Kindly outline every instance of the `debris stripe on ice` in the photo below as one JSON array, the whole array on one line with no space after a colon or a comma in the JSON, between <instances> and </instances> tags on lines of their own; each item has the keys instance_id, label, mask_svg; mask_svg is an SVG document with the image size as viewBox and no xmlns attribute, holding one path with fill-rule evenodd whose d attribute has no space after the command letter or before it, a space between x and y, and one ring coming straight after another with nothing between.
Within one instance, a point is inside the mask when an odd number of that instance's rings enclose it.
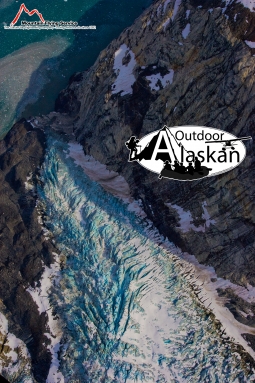
<instances>
[{"instance_id":1,"label":"debris stripe on ice","mask_svg":"<svg viewBox=\"0 0 255 383\"><path fill-rule=\"evenodd\" d=\"M125 179L116 172L108 170L106 166L93 158L93 157L84 154L83 148L78 142L73 142L68 144L69 151L66 155L66 157L70 157L74 159L75 164L81 166L85 174L92 180L97 182L108 192L124 201L125 203L129 203L129 210L135 212L141 216L141 217L145 217L146 215L142 210L137 201L132 198L129 186ZM81 221L80 208L78 205L77 210L77 216Z\"/></svg>"}]
</instances>

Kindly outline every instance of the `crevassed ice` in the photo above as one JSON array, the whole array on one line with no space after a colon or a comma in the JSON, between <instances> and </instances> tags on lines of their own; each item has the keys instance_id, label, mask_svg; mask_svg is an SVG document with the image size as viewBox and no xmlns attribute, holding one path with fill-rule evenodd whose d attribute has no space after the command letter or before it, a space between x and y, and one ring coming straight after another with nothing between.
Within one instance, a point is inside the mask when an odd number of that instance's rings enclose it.
<instances>
[{"instance_id":1,"label":"crevassed ice","mask_svg":"<svg viewBox=\"0 0 255 383\"><path fill-rule=\"evenodd\" d=\"M246 377L240 365L240 358L236 353L232 354L230 346L222 341L211 320L191 295L186 280L180 274L180 268L176 263L173 255L158 245L159 238L154 236L121 201L105 192L98 184L90 180L66 153L68 145L51 135L48 139L48 151L43 170L44 188L39 191L40 198L46 205L47 220L45 225L53 232L58 247L66 257L66 262L59 285L52 288L51 302L63 328L62 346L60 348L60 369L66 381L71 382L190 382L249 382L252 377Z\"/></svg>"}]
</instances>

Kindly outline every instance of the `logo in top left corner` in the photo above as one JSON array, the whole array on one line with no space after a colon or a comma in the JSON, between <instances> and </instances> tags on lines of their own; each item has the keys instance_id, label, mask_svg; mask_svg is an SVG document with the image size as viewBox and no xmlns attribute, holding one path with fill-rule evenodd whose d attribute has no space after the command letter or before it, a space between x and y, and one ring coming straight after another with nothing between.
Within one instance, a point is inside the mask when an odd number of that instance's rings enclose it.
<instances>
[{"instance_id":1,"label":"logo in top left corner","mask_svg":"<svg viewBox=\"0 0 255 383\"><path fill-rule=\"evenodd\" d=\"M22 3L17 13L8 27L5 22L4 29L21 29L25 30L32 29L63 29L61 30L68 29L96 29L95 25L86 26L80 25L75 21L51 21L45 20L42 14L37 10L39 9L34 9L30 11L25 5L25 3ZM34 21L30 21L22 20L21 18L24 13L30 16L37 15L38 19ZM20 24L18 25L19 20Z\"/></svg>"}]
</instances>

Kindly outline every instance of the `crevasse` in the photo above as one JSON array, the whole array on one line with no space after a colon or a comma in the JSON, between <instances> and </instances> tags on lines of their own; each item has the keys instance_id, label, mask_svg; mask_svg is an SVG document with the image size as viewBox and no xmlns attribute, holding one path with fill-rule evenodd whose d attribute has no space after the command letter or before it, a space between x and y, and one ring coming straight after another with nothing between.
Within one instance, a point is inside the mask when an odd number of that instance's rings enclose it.
<instances>
[{"instance_id":1,"label":"crevasse","mask_svg":"<svg viewBox=\"0 0 255 383\"><path fill-rule=\"evenodd\" d=\"M180 267L175 261L175 255L158 245L160 238L132 213L127 210L127 205L106 192L96 183L90 180L68 155L68 143L51 133L48 137L48 150L41 175L43 185L39 190L39 198L45 207L45 225L53 233L57 246L66 260L61 272L61 278L58 285L52 287L50 300L63 331L59 355L59 368L66 382L155 382L159 383L182 382L227 382L251 382L252 376L246 376L241 366L240 355L232 352L230 344L222 340L211 319L199 305L190 291L188 283L180 273Z\"/></svg>"}]
</instances>

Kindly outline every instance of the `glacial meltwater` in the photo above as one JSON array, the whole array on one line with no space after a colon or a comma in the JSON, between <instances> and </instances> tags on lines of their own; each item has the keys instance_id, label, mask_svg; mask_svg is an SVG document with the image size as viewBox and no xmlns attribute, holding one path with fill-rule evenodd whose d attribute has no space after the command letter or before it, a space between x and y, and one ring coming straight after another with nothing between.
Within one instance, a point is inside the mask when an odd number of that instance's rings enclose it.
<instances>
[{"instance_id":1,"label":"glacial meltwater","mask_svg":"<svg viewBox=\"0 0 255 383\"><path fill-rule=\"evenodd\" d=\"M222 337L210 317L195 298L178 262L177 249L169 243L165 247L160 244L164 241L150 224L130 211L127 204L108 193L98 184L90 179L70 155L68 143L51 133L48 136L48 150L41 174L42 185L39 190L39 205L44 207L44 224L47 229L45 236L53 234L62 264L61 270L50 291L49 301L52 309L54 326L58 329L58 336L53 337L51 377L47 381L86 382L153 382L157 383L186 382L198 383L213 382L223 383L252 382L254 378L245 375L240 355L231 349L231 344Z\"/></svg>"},{"instance_id":2,"label":"glacial meltwater","mask_svg":"<svg viewBox=\"0 0 255 383\"><path fill-rule=\"evenodd\" d=\"M62 0L55 1L47 0L40 2L29 0L24 2L27 9L31 11L35 8L42 14L45 20L52 21L74 21L86 26L95 25L97 30L6 30L3 26L9 26L19 10L22 1L6 0L0 0L0 38L1 42L0 55L0 139L4 136L16 120L22 117L26 117L48 113L54 109L54 102L59 92L67 86L69 78L73 73L86 70L94 63L99 53L103 49L140 15L143 9L151 4L151 0ZM23 11L16 25L20 25L21 21L38 21L39 19L36 13L30 17Z\"/></svg>"}]
</instances>

